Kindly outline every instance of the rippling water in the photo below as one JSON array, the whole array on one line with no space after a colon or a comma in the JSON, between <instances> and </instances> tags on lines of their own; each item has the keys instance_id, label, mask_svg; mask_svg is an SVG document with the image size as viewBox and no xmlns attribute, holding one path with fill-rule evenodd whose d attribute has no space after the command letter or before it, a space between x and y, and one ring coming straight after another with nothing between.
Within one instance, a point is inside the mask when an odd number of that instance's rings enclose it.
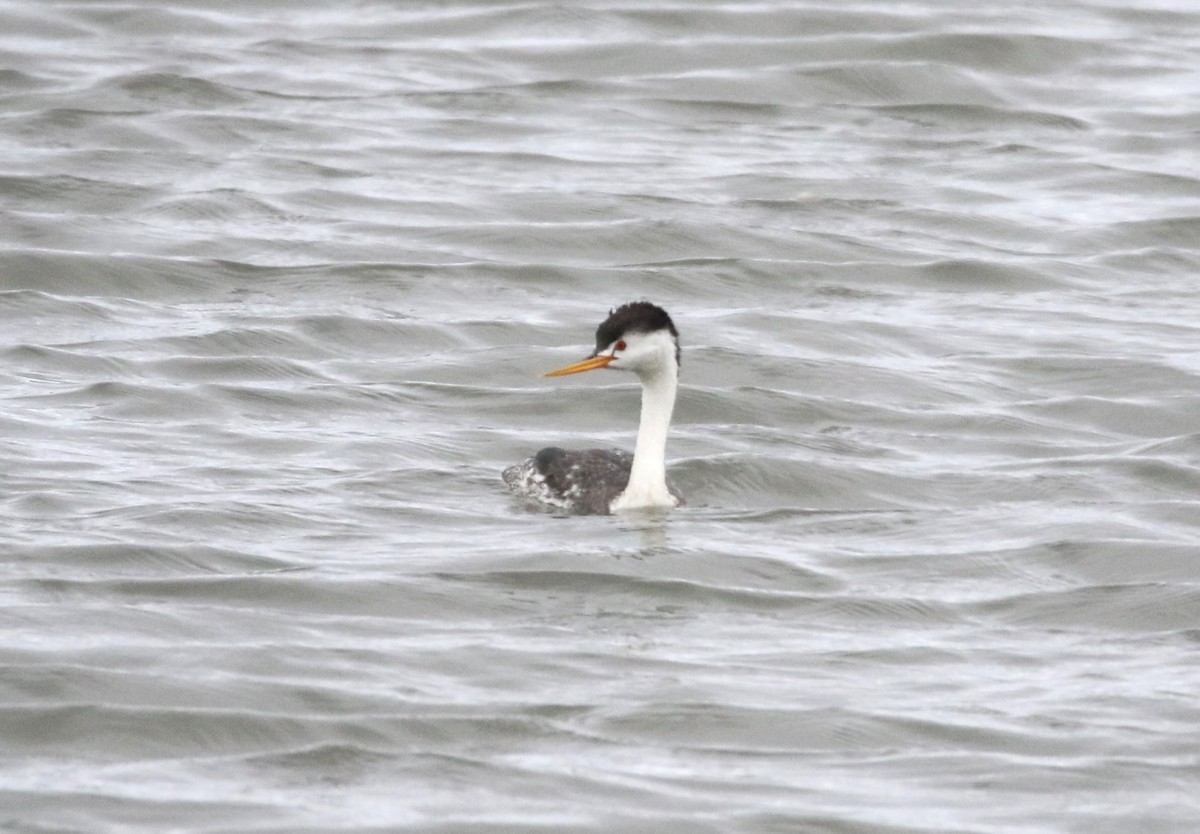
<instances>
[{"instance_id":1,"label":"rippling water","mask_svg":"<svg viewBox=\"0 0 1200 834\"><path fill-rule=\"evenodd\" d=\"M903 3L293 4L0 2L0 444L0 828L11 832L436 830L852 833L1200 831L1200 323L1199 10L1191 2ZM643 296L672 311L686 350L670 467L690 506L667 516L560 518L525 510L505 493L498 470L548 443L632 446L638 390L618 374L545 381L538 373L580 357L609 306Z\"/></svg>"}]
</instances>

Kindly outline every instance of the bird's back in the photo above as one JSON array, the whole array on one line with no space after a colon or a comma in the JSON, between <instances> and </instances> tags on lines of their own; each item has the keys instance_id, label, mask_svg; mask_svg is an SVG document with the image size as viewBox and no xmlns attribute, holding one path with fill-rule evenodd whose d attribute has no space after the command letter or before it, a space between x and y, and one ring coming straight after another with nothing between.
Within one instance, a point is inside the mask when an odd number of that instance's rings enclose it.
<instances>
[{"instance_id":1,"label":"bird's back","mask_svg":"<svg viewBox=\"0 0 1200 834\"><path fill-rule=\"evenodd\" d=\"M503 470L502 478L513 492L542 504L574 514L610 514L612 503L628 486L634 455L619 449L566 450L558 447L546 447L527 460ZM667 487L679 507L686 503L668 480Z\"/></svg>"},{"instance_id":2,"label":"bird's back","mask_svg":"<svg viewBox=\"0 0 1200 834\"><path fill-rule=\"evenodd\" d=\"M577 514L609 514L611 502L627 487L634 456L621 450L609 449L565 450L557 447L547 447L522 463L508 468L502 474L503 479L514 492L542 503Z\"/></svg>"}]
</instances>

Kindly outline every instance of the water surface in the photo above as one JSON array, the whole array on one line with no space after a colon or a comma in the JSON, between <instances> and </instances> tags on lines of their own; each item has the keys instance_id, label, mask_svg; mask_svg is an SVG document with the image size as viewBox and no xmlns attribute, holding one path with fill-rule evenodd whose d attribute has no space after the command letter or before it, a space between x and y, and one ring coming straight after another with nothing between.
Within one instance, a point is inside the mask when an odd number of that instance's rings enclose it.
<instances>
[{"instance_id":1,"label":"water surface","mask_svg":"<svg viewBox=\"0 0 1200 834\"><path fill-rule=\"evenodd\" d=\"M1182 2L1011 4L995 8L948 3L356 4L178 3L0 3L0 445L0 828L16 832L589 831L1027 834L1197 831L1200 607L1200 297L1200 169L1196 149L1200 12ZM690 506L669 515L566 519L529 511L506 495L498 471L547 444L632 446L639 392L617 373L547 381L539 373L581 357L609 306L646 297L671 310L685 345L670 471Z\"/></svg>"}]
</instances>

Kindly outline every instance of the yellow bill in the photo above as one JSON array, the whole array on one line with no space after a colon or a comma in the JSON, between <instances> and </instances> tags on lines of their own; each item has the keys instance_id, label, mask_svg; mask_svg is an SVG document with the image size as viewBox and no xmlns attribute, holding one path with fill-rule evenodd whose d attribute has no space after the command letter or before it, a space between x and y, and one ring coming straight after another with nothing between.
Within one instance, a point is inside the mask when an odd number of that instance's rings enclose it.
<instances>
[{"instance_id":1,"label":"yellow bill","mask_svg":"<svg viewBox=\"0 0 1200 834\"><path fill-rule=\"evenodd\" d=\"M568 375L605 367L613 361L615 357L611 355L598 355L550 372L545 373L544 376L549 377Z\"/></svg>"}]
</instances>

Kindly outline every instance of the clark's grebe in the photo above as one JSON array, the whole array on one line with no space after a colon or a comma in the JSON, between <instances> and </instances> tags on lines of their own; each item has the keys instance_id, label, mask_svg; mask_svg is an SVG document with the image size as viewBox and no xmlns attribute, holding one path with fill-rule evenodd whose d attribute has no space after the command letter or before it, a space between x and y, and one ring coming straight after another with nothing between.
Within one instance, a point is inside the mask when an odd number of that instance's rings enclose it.
<instances>
[{"instance_id":1,"label":"clark's grebe","mask_svg":"<svg viewBox=\"0 0 1200 834\"><path fill-rule=\"evenodd\" d=\"M617 307L597 329L595 353L580 362L549 372L545 376L561 376L602 368L634 371L642 386L641 414L634 455L620 450L595 449L570 451L555 447L544 448L533 457L503 471L503 479L514 492L553 507L577 514L601 514L641 508L672 508L684 502L666 480L665 451L667 436L675 401L680 358L678 334L670 317L662 308L647 302L634 302Z\"/></svg>"}]
</instances>

